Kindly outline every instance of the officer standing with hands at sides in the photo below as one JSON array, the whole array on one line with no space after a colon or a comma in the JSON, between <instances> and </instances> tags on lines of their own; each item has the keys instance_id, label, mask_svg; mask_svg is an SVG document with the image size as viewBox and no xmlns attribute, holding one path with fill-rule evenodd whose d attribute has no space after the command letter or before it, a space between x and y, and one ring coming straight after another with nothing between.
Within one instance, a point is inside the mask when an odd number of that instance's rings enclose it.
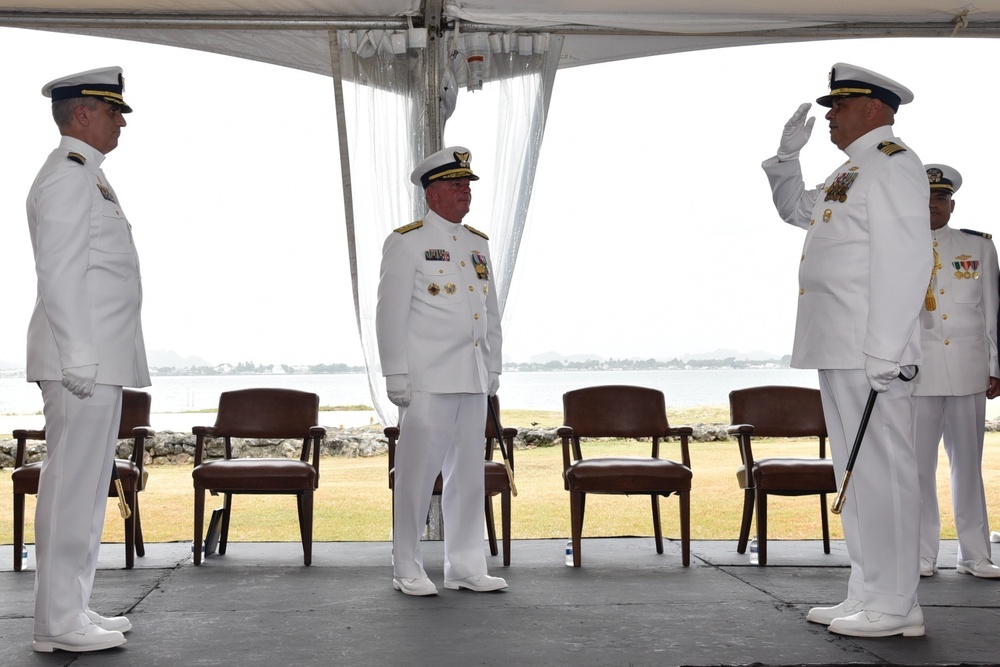
<instances>
[{"instance_id":1,"label":"officer standing with hands at sides","mask_svg":"<svg viewBox=\"0 0 1000 667\"><path fill-rule=\"evenodd\" d=\"M443 477L442 510L444 525L444 588L492 591L507 588L506 580L488 575L484 550L484 497L483 446L488 400L498 389L501 370L501 325L487 235L462 223L472 204L470 182L479 179L470 168L471 152L462 146L452 146L430 155L413 169L410 181L424 189L429 212L420 220L394 230L384 242L376 311L376 331L381 365L390 401L399 406L400 434L395 459L393 549L393 588L411 596L435 595L438 591L424 569L419 545L437 475Z\"/></svg>"},{"instance_id":2,"label":"officer standing with hands at sides","mask_svg":"<svg viewBox=\"0 0 1000 667\"><path fill-rule=\"evenodd\" d=\"M917 603L920 496L914 443L915 411L910 385L898 378L912 378L921 359L918 320L932 266L927 177L920 159L891 132L896 110L914 98L910 90L885 76L854 65L836 63L830 73L830 91L816 102L826 107L831 141L849 156L818 188L805 189L798 155L810 136L815 118L805 119L811 104L802 104L785 126L776 156L763 162L779 217L807 232L799 267L799 297L791 366L817 369L825 418L838 480L842 477L871 389L878 393L848 489L841 519L852 568L845 600L836 606L812 608L806 620L828 626L831 632L859 637L922 636L925 631L922 610Z\"/></svg>"},{"instance_id":3,"label":"officer standing with hands at sides","mask_svg":"<svg viewBox=\"0 0 1000 667\"><path fill-rule=\"evenodd\" d=\"M27 217L37 276L37 298L27 335L27 381L38 383L43 397L47 450L41 469L35 517L37 571L35 580L34 651L97 651L126 644L123 634L133 627L126 617L102 617L89 608L101 540L120 418L123 386L141 387L150 385L140 317L142 290L138 259L129 224L118 197L100 167L106 155L116 147L125 121L123 114L133 111L123 100L124 85L121 67L106 67L59 78L43 86L42 95L52 98L52 115L62 137L58 147L47 157L27 197Z\"/></svg>"},{"instance_id":4,"label":"officer standing with hands at sides","mask_svg":"<svg viewBox=\"0 0 1000 667\"><path fill-rule=\"evenodd\" d=\"M944 164L930 164L925 166L930 188L930 227L932 231L934 265L920 316L922 359L921 371L913 385L917 411L916 447L922 503L920 529L920 575L927 578L937 573L940 527L936 474L939 448L942 438L950 463L952 497L958 542L957 572L984 578L1000 578L1000 568L991 562L988 521L982 470L986 401L1000 394L1000 368L998 364L996 316L998 305L998 254L990 235L965 229L957 230L948 225L955 206L953 196L963 184L960 172Z\"/></svg>"}]
</instances>

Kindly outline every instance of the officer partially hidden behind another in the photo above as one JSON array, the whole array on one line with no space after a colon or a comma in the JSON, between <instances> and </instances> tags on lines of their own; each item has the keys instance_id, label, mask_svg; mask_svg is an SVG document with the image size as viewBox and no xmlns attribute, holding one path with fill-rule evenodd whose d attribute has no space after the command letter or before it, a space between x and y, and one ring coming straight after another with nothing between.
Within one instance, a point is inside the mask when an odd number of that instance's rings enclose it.
<instances>
[{"instance_id":1,"label":"officer partially hidden behind another","mask_svg":"<svg viewBox=\"0 0 1000 667\"><path fill-rule=\"evenodd\" d=\"M423 531L435 480L440 472L443 478L442 509L444 524L444 587L488 592L508 587L504 579L488 575L484 550L484 484L483 447L488 395L496 394L501 370L501 327L493 271L486 235L461 223L471 207L471 180L478 180L470 168L471 153L465 147L452 146L430 156L414 168L410 181L424 189L429 211L424 219L396 229L384 243L376 312L376 328L380 359L389 399L400 408L400 432L394 470L393 587L408 595L436 595L437 589L424 570L419 541Z\"/></svg>"},{"instance_id":2,"label":"officer partially hidden behind another","mask_svg":"<svg viewBox=\"0 0 1000 667\"><path fill-rule=\"evenodd\" d=\"M947 226L955 206L953 196L963 184L960 172L944 164L925 165L930 187L930 227L932 231L934 266L920 317L921 344L923 363L914 384L917 413L916 449L921 492L920 553L920 575L927 578L937 572L940 526L936 473L941 436L950 462L952 499L958 542L957 572L984 578L1000 578L1000 568L992 563L986 503L982 473L986 400L1000 394L1000 369L997 347L998 259L996 248L988 234Z\"/></svg>"},{"instance_id":3,"label":"officer partially hidden behind another","mask_svg":"<svg viewBox=\"0 0 1000 667\"><path fill-rule=\"evenodd\" d=\"M42 94L52 99L52 115L63 138L38 173L27 197L27 215L37 278L37 299L28 328L26 380L40 385L44 407L47 449L40 475L35 516L37 574L35 584L34 651L96 651L122 645L132 625L126 617L103 617L89 608L99 551L122 406L122 386L141 387L150 385L140 317L142 292L139 262L128 221L117 196L100 167L106 155L116 147L130 107L123 100L122 68L110 67L67 76L44 85Z\"/></svg>"}]
</instances>

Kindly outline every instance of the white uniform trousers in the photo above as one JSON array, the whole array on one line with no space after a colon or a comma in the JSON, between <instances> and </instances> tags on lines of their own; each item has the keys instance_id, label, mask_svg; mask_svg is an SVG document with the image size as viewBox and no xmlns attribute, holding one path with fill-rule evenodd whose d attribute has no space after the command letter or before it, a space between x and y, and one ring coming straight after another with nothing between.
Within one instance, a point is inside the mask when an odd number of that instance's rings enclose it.
<instances>
[{"instance_id":1,"label":"white uniform trousers","mask_svg":"<svg viewBox=\"0 0 1000 667\"><path fill-rule=\"evenodd\" d=\"M954 516L958 541L958 560L991 558L990 533L982 474L986 396L984 392L963 396L916 396L917 414L917 435L916 444L921 494L920 557L937 558L939 549L940 521L936 476L939 448L942 437L950 463L951 490Z\"/></svg>"},{"instance_id":2,"label":"white uniform trousers","mask_svg":"<svg viewBox=\"0 0 1000 667\"><path fill-rule=\"evenodd\" d=\"M88 608L96 570L107 504L112 465L120 422L122 388L117 386L97 384L91 398L80 400L55 381L40 382L43 396L46 438L46 454L41 467L35 515L36 563L34 633L35 637L53 637L82 628L90 623L84 612Z\"/></svg>"},{"instance_id":3,"label":"white uniform trousers","mask_svg":"<svg viewBox=\"0 0 1000 667\"><path fill-rule=\"evenodd\" d=\"M444 524L444 580L456 580L487 572L484 550L484 460L486 409L486 394L432 394L413 391L409 406L400 410L400 435L395 453L394 493L393 560L394 577L407 578L426 577L419 542L425 525L434 483L439 472L443 478L442 509Z\"/></svg>"},{"instance_id":4,"label":"white uniform trousers","mask_svg":"<svg viewBox=\"0 0 1000 667\"><path fill-rule=\"evenodd\" d=\"M894 379L888 391L878 394L853 471L841 517L851 568L847 597L861 601L865 610L898 615L906 615L917 602L920 498L916 458L913 444L915 427L914 401L908 384ZM819 370L819 380L826 424L831 445L832 458L838 480L842 480L849 454L854 443L870 390L864 370Z\"/></svg>"}]
</instances>

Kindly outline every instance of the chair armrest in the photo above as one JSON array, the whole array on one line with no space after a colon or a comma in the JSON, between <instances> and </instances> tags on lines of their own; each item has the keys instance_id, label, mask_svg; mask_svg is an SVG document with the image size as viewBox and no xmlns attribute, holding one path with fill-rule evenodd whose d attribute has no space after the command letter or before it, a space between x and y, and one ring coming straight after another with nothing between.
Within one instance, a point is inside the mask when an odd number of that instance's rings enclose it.
<instances>
[{"instance_id":1,"label":"chair armrest","mask_svg":"<svg viewBox=\"0 0 1000 667\"><path fill-rule=\"evenodd\" d=\"M691 462L689 450L689 439L693 433L693 428L689 426L680 426L678 427L670 427L667 432L667 436L676 436L680 438L680 443L682 458L682 462L685 467L691 469Z\"/></svg>"},{"instance_id":2,"label":"chair armrest","mask_svg":"<svg viewBox=\"0 0 1000 667\"><path fill-rule=\"evenodd\" d=\"M581 456L578 439L574 437L574 431L572 427L566 426L562 426L557 429L557 435L561 436L563 467L563 472L564 484L568 491L568 483L565 478L565 473L571 465L571 461L579 460ZM572 445L573 450L572 455L570 449Z\"/></svg>"},{"instance_id":3,"label":"chair armrest","mask_svg":"<svg viewBox=\"0 0 1000 667\"><path fill-rule=\"evenodd\" d=\"M398 426L389 426L384 428L383 433L388 438L398 439L399 435L399 430Z\"/></svg>"},{"instance_id":4,"label":"chair armrest","mask_svg":"<svg viewBox=\"0 0 1000 667\"><path fill-rule=\"evenodd\" d=\"M212 427L202 426L192 426L192 433L196 436L194 466L196 467L202 464L204 454L204 445L206 437L212 437L214 431Z\"/></svg>"},{"instance_id":5,"label":"chair armrest","mask_svg":"<svg viewBox=\"0 0 1000 667\"><path fill-rule=\"evenodd\" d=\"M727 433L730 435L734 435L745 434L752 435L754 431L753 425L747 424L734 424L727 427Z\"/></svg>"},{"instance_id":6,"label":"chair armrest","mask_svg":"<svg viewBox=\"0 0 1000 667\"><path fill-rule=\"evenodd\" d=\"M26 440L45 440L45 430L38 430L18 429L13 431L12 436L17 442L14 465L15 469L24 465L26 453Z\"/></svg>"}]
</instances>

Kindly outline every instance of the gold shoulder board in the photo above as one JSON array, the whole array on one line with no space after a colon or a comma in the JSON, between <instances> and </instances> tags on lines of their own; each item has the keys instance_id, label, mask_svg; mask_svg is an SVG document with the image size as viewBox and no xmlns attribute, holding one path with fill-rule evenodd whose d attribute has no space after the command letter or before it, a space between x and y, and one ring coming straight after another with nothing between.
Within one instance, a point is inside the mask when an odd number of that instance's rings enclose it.
<instances>
[{"instance_id":1,"label":"gold shoulder board","mask_svg":"<svg viewBox=\"0 0 1000 667\"><path fill-rule=\"evenodd\" d=\"M884 141L879 144L878 149L882 152L889 156L892 156L898 153L907 151L904 147L890 141Z\"/></svg>"},{"instance_id":2,"label":"gold shoulder board","mask_svg":"<svg viewBox=\"0 0 1000 667\"><path fill-rule=\"evenodd\" d=\"M404 234L419 228L423 226L423 220L418 220L409 224L398 228L393 231L396 233Z\"/></svg>"},{"instance_id":3,"label":"gold shoulder board","mask_svg":"<svg viewBox=\"0 0 1000 667\"><path fill-rule=\"evenodd\" d=\"M471 232L489 241L488 235L474 228L467 224L462 225Z\"/></svg>"},{"instance_id":4,"label":"gold shoulder board","mask_svg":"<svg viewBox=\"0 0 1000 667\"><path fill-rule=\"evenodd\" d=\"M85 165L87 159L82 155L78 153L74 152L68 152L67 158L72 161L79 163L81 165Z\"/></svg>"},{"instance_id":5,"label":"gold shoulder board","mask_svg":"<svg viewBox=\"0 0 1000 667\"><path fill-rule=\"evenodd\" d=\"M974 230L962 228L960 231L966 234L978 236L988 240L993 239L991 234Z\"/></svg>"}]
</instances>

